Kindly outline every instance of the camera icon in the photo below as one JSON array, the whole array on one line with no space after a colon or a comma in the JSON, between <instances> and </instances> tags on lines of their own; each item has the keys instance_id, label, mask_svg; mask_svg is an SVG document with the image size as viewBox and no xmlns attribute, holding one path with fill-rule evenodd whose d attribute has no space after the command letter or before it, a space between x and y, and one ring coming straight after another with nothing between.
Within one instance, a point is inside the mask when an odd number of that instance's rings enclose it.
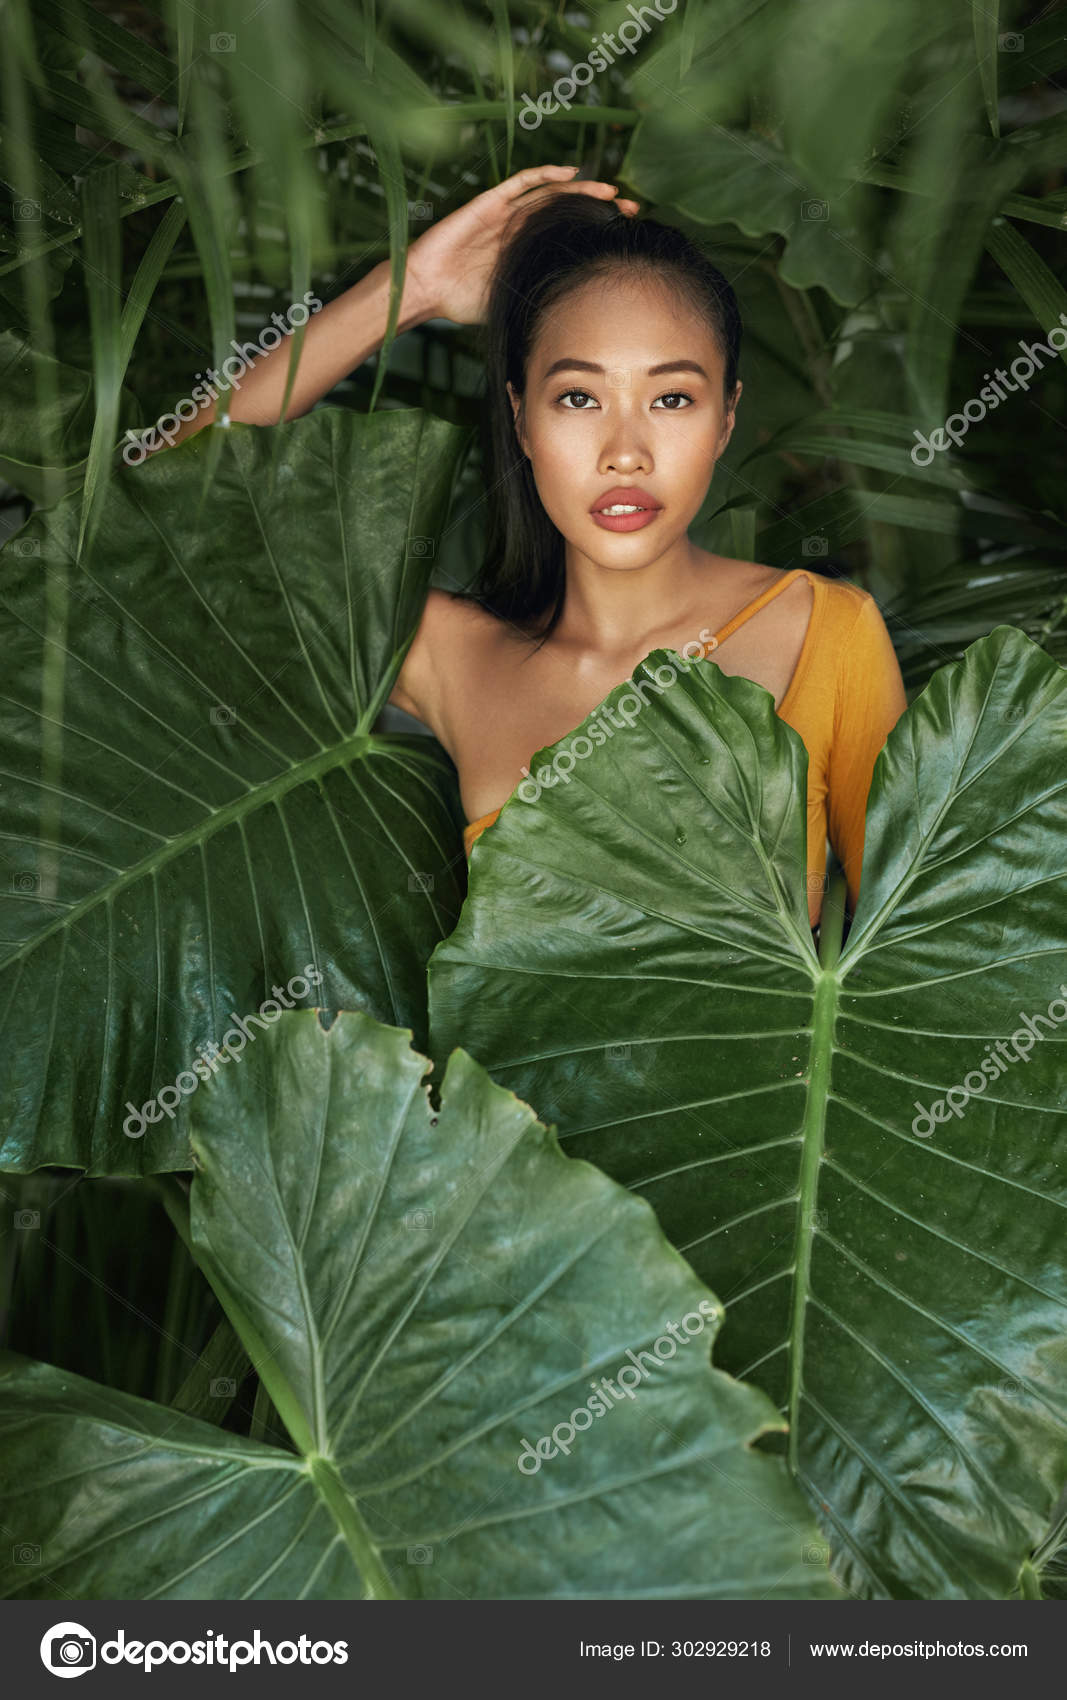
<instances>
[{"instance_id":1,"label":"camera icon","mask_svg":"<svg viewBox=\"0 0 1067 1700\"><path fill-rule=\"evenodd\" d=\"M210 51L214 53L230 53L236 50L236 34L223 32L215 34L210 37L209 43Z\"/></svg>"},{"instance_id":2,"label":"camera icon","mask_svg":"<svg viewBox=\"0 0 1067 1700\"><path fill-rule=\"evenodd\" d=\"M615 1061L628 1060L631 1052L631 1046L627 1043L607 1045L606 1052L608 1060Z\"/></svg>"},{"instance_id":3,"label":"camera icon","mask_svg":"<svg viewBox=\"0 0 1067 1700\"><path fill-rule=\"evenodd\" d=\"M426 558L433 558L435 551L434 538L417 537L409 540L407 553L409 557Z\"/></svg>"},{"instance_id":4,"label":"camera icon","mask_svg":"<svg viewBox=\"0 0 1067 1700\"><path fill-rule=\"evenodd\" d=\"M828 540L824 534L819 533L805 537L802 541L801 552L804 557L811 558L824 557L828 555Z\"/></svg>"},{"instance_id":5,"label":"camera icon","mask_svg":"<svg viewBox=\"0 0 1067 1700\"><path fill-rule=\"evenodd\" d=\"M828 887L828 874L825 872L821 874L816 874L808 873L806 880L806 888L809 893L815 891L826 891Z\"/></svg>"},{"instance_id":6,"label":"camera icon","mask_svg":"<svg viewBox=\"0 0 1067 1700\"><path fill-rule=\"evenodd\" d=\"M79 1623L61 1623L52 1627L43 1637L40 1646L41 1660L54 1675L65 1677L78 1676L96 1666L96 1641L94 1636Z\"/></svg>"},{"instance_id":7,"label":"camera icon","mask_svg":"<svg viewBox=\"0 0 1067 1700\"><path fill-rule=\"evenodd\" d=\"M998 51L1002 52L1015 53L1022 52L1024 45L1024 38L1022 34L1009 32L998 35Z\"/></svg>"},{"instance_id":8,"label":"camera icon","mask_svg":"<svg viewBox=\"0 0 1067 1700\"><path fill-rule=\"evenodd\" d=\"M428 1564L433 1562L433 1546L416 1545L407 1548L407 1561L411 1564Z\"/></svg>"},{"instance_id":9,"label":"camera icon","mask_svg":"<svg viewBox=\"0 0 1067 1700\"><path fill-rule=\"evenodd\" d=\"M435 1213L431 1210L417 1208L406 1213L403 1219L404 1225L409 1229L425 1231L433 1228L435 1220Z\"/></svg>"},{"instance_id":10,"label":"camera icon","mask_svg":"<svg viewBox=\"0 0 1067 1700\"><path fill-rule=\"evenodd\" d=\"M432 204L424 202L408 202L408 209L409 219L427 221L431 220L433 216Z\"/></svg>"},{"instance_id":11,"label":"camera icon","mask_svg":"<svg viewBox=\"0 0 1067 1700\"><path fill-rule=\"evenodd\" d=\"M13 209L14 218L18 223L39 221L41 217L41 207L39 202L28 200L16 202Z\"/></svg>"},{"instance_id":12,"label":"camera icon","mask_svg":"<svg viewBox=\"0 0 1067 1700\"><path fill-rule=\"evenodd\" d=\"M13 1563L18 1564L38 1564L41 1560L41 1546L22 1543L13 1547Z\"/></svg>"},{"instance_id":13,"label":"camera icon","mask_svg":"<svg viewBox=\"0 0 1067 1700\"><path fill-rule=\"evenodd\" d=\"M827 1215L826 1211L819 1209L814 1209L809 1212L809 1225L813 1228L819 1230L825 1230L827 1226Z\"/></svg>"},{"instance_id":14,"label":"camera icon","mask_svg":"<svg viewBox=\"0 0 1067 1700\"><path fill-rule=\"evenodd\" d=\"M802 1550L802 1559L804 1563L822 1565L827 1563L829 1558L829 1547L819 1543L806 1543Z\"/></svg>"},{"instance_id":15,"label":"camera icon","mask_svg":"<svg viewBox=\"0 0 1067 1700\"><path fill-rule=\"evenodd\" d=\"M829 214L829 205L826 201L813 200L802 202L801 213L802 219L808 221L827 221Z\"/></svg>"},{"instance_id":16,"label":"camera icon","mask_svg":"<svg viewBox=\"0 0 1067 1700\"><path fill-rule=\"evenodd\" d=\"M1024 1391L1023 1384L1015 1380L1008 1379L1002 1380L999 1384L1000 1391L1010 1396L1021 1395Z\"/></svg>"},{"instance_id":17,"label":"camera icon","mask_svg":"<svg viewBox=\"0 0 1067 1700\"><path fill-rule=\"evenodd\" d=\"M15 540L12 546L13 552L16 556L24 559L41 557L41 543L39 539L23 538Z\"/></svg>"},{"instance_id":18,"label":"camera icon","mask_svg":"<svg viewBox=\"0 0 1067 1700\"><path fill-rule=\"evenodd\" d=\"M1000 717L1003 722L1012 723L1022 722L1026 718L1027 710L1023 705L1015 704L1002 709Z\"/></svg>"},{"instance_id":19,"label":"camera icon","mask_svg":"<svg viewBox=\"0 0 1067 1700\"><path fill-rule=\"evenodd\" d=\"M427 892L434 890L434 877L432 873L427 873L414 871L408 873L408 891L420 891Z\"/></svg>"},{"instance_id":20,"label":"camera icon","mask_svg":"<svg viewBox=\"0 0 1067 1700\"><path fill-rule=\"evenodd\" d=\"M28 870L22 870L12 875L10 885L12 891L18 893L31 893L37 891L40 885L40 879L38 875Z\"/></svg>"},{"instance_id":21,"label":"camera icon","mask_svg":"<svg viewBox=\"0 0 1067 1700\"><path fill-rule=\"evenodd\" d=\"M237 1386L235 1379L231 1378L213 1378L210 1383L210 1392L213 1397L223 1397L232 1398L236 1396Z\"/></svg>"},{"instance_id":22,"label":"camera icon","mask_svg":"<svg viewBox=\"0 0 1067 1700\"><path fill-rule=\"evenodd\" d=\"M22 1209L14 1212L13 1224L16 1229L23 1230L33 1230L40 1227L40 1212L32 1209Z\"/></svg>"},{"instance_id":23,"label":"camera icon","mask_svg":"<svg viewBox=\"0 0 1067 1700\"><path fill-rule=\"evenodd\" d=\"M625 368L611 369L607 374L607 384L610 389L625 389L631 387L631 377L630 370Z\"/></svg>"},{"instance_id":24,"label":"camera icon","mask_svg":"<svg viewBox=\"0 0 1067 1700\"><path fill-rule=\"evenodd\" d=\"M210 711L210 722L215 725L230 725L236 723L238 718L237 712L232 706L222 705L214 705Z\"/></svg>"}]
</instances>

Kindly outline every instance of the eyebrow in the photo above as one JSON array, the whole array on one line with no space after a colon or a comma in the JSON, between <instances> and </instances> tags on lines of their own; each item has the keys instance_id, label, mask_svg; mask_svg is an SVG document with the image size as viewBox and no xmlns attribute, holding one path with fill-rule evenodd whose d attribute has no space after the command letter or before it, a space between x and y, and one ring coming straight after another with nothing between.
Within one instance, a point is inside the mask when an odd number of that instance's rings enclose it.
<instances>
[{"instance_id":1,"label":"eyebrow","mask_svg":"<svg viewBox=\"0 0 1067 1700\"><path fill-rule=\"evenodd\" d=\"M567 357L554 362L544 375L546 381L561 371L578 370L604 375L605 368L595 363L580 359ZM674 360L648 368L647 375L652 376L675 372L692 372L706 379L708 375L702 366L691 360Z\"/></svg>"}]
</instances>

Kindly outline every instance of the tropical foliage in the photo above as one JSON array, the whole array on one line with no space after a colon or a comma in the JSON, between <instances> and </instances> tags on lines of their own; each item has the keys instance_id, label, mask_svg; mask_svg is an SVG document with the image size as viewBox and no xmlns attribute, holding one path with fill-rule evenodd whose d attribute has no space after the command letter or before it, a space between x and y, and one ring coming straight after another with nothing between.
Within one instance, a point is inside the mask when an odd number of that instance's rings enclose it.
<instances>
[{"instance_id":1,"label":"tropical foliage","mask_svg":"<svg viewBox=\"0 0 1067 1700\"><path fill-rule=\"evenodd\" d=\"M344 1013L325 1032L313 1012L289 1014L202 1105L192 1141L198 1166L183 1228L285 1425L272 1445L8 1353L0 1378L4 1505L38 1531L48 1556L43 1580L6 1562L6 1592L66 1600L71 1591L118 1598L471 1598L643 1593L649 1589L686 1596L834 1597L809 1511L779 1463L749 1444L780 1421L767 1398L708 1367L707 1350L723 1312L665 1241L650 1209L590 1165L571 1163L532 1113L459 1051L449 1061L435 1115L421 1080L430 1064L410 1051L405 1033ZM529 1471L529 1427L557 1436ZM587 1388L599 1379L610 1391L589 1412ZM686 1333L664 1336L665 1316ZM566 1420L584 1407L585 1429Z\"/></svg>"},{"instance_id":2,"label":"tropical foliage","mask_svg":"<svg viewBox=\"0 0 1067 1700\"><path fill-rule=\"evenodd\" d=\"M471 890L458 926L431 959L431 1046L442 1056L460 1037L498 1080L549 1115L568 1154L595 1162L650 1201L669 1236L728 1307L720 1363L764 1387L789 1421L788 1457L840 1547L840 1574L857 1593L934 1598L1005 1593L1042 1535L1050 1504L1067 1475L1066 1105L1067 955L1062 919L1067 868L1067 788L1056 762L1067 728L1067 674L1021 633L1001 626L933 680L889 735L871 786L861 900L843 952L829 916L818 959L807 926L805 748L761 688L703 663L649 702L626 733L625 762L603 745L536 802L515 797L473 850ZM634 675L652 679L659 650ZM1022 1033L1021 1051L995 1042Z\"/></svg>"}]
</instances>

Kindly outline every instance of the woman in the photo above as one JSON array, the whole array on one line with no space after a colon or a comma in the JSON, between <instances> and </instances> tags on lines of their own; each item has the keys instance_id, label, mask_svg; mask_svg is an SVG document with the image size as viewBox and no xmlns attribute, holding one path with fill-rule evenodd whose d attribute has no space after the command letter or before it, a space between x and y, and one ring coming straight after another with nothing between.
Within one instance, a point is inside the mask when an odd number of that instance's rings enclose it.
<instances>
[{"instance_id":1,"label":"woman","mask_svg":"<svg viewBox=\"0 0 1067 1700\"><path fill-rule=\"evenodd\" d=\"M432 227L410 248L398 329L435 317L488 325L487 559L469 597L433 589L389 700L428 726L455 761L465 813L467 853L520 783L535 752L565 736L656 647L712 656L723 672L743 675L771 692L778 715L799 733L808 751L808 908L813 928L820 917L828 835L846 875L851 908L858 898L866 801L875 758L906 703L899 666L877 606L867 591L799 568L782 571L701 550L687 535L733 429L742 386L736 376L742 324L733 292L720 271L678 230L634 216L639 208L608 183L573 181L574 167L545 166L519 172ZM310 320L286 417L298 416L381 345L386 321L390 269L385 262ZM278 420L288 375L285 343L256 363L232 399L230 418L262 424ZM181 432L183 437L214 418L213 405Z\"/></svg>"}]
</instances>

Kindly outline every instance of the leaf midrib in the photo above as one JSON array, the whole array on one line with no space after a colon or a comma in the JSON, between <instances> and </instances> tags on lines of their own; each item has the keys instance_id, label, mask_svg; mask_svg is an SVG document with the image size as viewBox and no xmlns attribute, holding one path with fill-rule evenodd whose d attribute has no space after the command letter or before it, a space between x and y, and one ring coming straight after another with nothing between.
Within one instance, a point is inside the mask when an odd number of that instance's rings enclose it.
<instances>
[{"instance_id":1,"label":"leaf midrib","mask_svg":"<svg viewBox=\"0 0 1067 1700\"><path fill-rule=\"evenodd\" d=\"M802 1384L805 1320L811 1282L811 1262L814 1234L812 1219L818 1188L819 1171L823 1156L833 1054L833 1036L840 995L840 980L832 968L825 968L816 983L812 1023L811 1076L801 1135L802 1148L792 1312L788 1410L789 1431L788 1452L790 1469L796 1474L798 1463L799 1431L799 1408Z\"/></svg>"},{"instance_id":2,"label":"leaf midrib","mask_svg":"<svg viewBox=\"0 0 1067 1700\"><path fill-rule=\"evenodd\" d=\"M350 737L298 763L254 789L213 811L208 820L199 822L170 839L107 884L90 893L28 939L0 963L3 968L24 958L57 932L74 926L82 916L119 895L125 888L166 866L190 848L201 844L234 822L241 822L265 806L281 798L301 784L347 764L353 757L364 758L370 754L390 755L389 746L375 734L357 731Z\"/></svg>"}]
</instances>

